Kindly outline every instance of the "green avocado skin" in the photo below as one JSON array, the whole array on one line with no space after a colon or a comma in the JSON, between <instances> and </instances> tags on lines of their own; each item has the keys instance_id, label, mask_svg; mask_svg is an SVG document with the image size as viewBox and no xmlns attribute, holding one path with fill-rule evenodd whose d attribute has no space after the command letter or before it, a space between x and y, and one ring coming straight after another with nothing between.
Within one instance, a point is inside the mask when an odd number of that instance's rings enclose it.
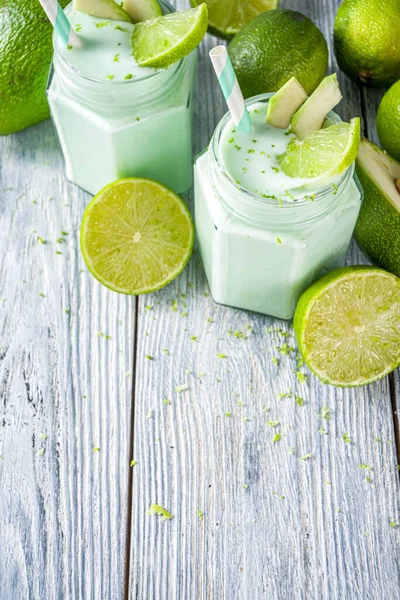
<instances>
[{"instance_id":1,"label":"green avocado skin","mask_svg":"<svg viewBox=\"0 0 400 600\"><path fill-rule=\"evenodd\" d=\"M384 195L356 161L356 171L364 192L364 196L354 234L358 245L365 255L376 265L400 277L400 214L389 201L384 199Z\"/></svg>"},{"instance_id":2,"label":"green avocado skin","mask_svg":"<svg viewBox=\"0 0 400 600\"><path fill-rule=\"evenodd\" d=\"M52 35L53 29L38 0L0 0L0 136L20 131L49 117L49 110L45 90L52 57ZM64 7L68 4L70 0L60 0L60 4Z\"/></svg>"}]
</instances>

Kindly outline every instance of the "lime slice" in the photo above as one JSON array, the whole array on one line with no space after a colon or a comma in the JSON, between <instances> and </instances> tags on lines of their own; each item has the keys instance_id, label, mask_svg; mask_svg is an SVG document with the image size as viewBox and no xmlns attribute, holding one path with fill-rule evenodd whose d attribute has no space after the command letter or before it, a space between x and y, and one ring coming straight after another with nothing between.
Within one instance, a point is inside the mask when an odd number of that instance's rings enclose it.
<instances>
[{"instance_id":1,"label":"lime slice","mask_svg":"<svg viewBox=\"0 0 400 600\"><path fill-rule=\"evenodd\" d=\"M306 137L304 140L292 139L289 143L285 152L278 157L278 161L285 174L292 177L309 178L326 178L341 174L353 163L357 155L360 139L360 121L358 117L353 119L348 123L339 123L319 130Z\"/></svg>"},{"instance_id":2,"label":"lime slice","mask_svg":"<svg viewBox=\"0 0 400 600\"><path fill-rule=\"evenodd\" d=\"M208 7L209 19L209 25L211 32L224 37L231 37L237 33L250 21L260 14L269 10L277 8L279 4L279 0L205 0ZM192 6L199 6L204 0L191 0Z\"/></svg>"},{"instance_id":3,"label":"lime slice","mask_svg":"<svg viewBox=\"0 0 400 600\"><path fill-rule=\"evenodd\" d=\"M197 8L186 11L180 11L162 16L152 20L142 22L136 25L131 38L134 58L140 66L159 68L166 68L175 62L181 59L195 49L199 44L207 31L208 17L207 7L204 3Z\"/></svg>"},{"instance_id":4,"label":"lime slice","mask_svg":"<svg viewBox=\"0 0 400 600\"><path fill-rule=\"evenodd\" d=\"M400 279L381 269L363 266L353 266L338 269L324 276L303 293L296 308L294 319L294 328L299 349L310 369L325 383L343 387L365 385L383 377L395 369L400 363Z\"/></svg>"},{"instance_id":5,"label":"lime slice","mask_svg":"<svg viewBox=\"0 0 400 600\"><path fill-rule=\"evenodd\" d=\"M131 178L117 181L107 186L95 196L86 209L82 221L80 238L82 254L91 273L105 286L117 292L135 295L155 291L166 285L183 270L189 259L192 251L194 238L194 228L191 216L184 202L174 193L164 186L151 180L138 178Z\"/></svg>"}]
</instances>

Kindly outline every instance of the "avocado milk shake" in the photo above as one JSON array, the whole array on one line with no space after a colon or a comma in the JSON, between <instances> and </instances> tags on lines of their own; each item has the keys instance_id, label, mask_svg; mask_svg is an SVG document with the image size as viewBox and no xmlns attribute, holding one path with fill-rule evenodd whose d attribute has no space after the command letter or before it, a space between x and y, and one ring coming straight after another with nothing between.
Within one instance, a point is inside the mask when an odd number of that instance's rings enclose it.
<instances>
[{"instance_id":1,"label":"avocado milk shake","mask_svg":"<svg viewBox=\"0 0 400 600\"><path fill-rule=\"evenodd\" d=\"M203 262L213 298L216 302L288 319L292 317L299 296L322 272L342 266L360 208L360 191L354 177L354 162L340 173L327 177L293 177L284 173L279 159L297 137L286 128L278 128L266 123L267 103L274 94L264 94L246 102L251 121L250 130L236 127L229 112L217 126L208 148L195 161L195 221ZM328 124L341 124L340 118L330 112Z\"/></svg>"},{"instance_id":2,"label":"avocado milk shake","mask_svg":"<svg viewBox=\"0 0 400 600\"><path fill-rule=\"evenodd\" d=\"M196 60L196 52L191 53L167 68L152 68L139 66L132 55L131 37L136 26L128 21L94 17L87 13L72 9L70 4L65 11L72 26L82 41L82 45L68 45L54 32L54 61L48 89L48 99L66 162L66 174L69 179L94 195L107 184L121 178L135 176L155 179L177 192L182 192L189 188L192 180L191 143L192 86ZM175 10L166 2L160 1L163 14Z\"/></svg>"}]
</instances>

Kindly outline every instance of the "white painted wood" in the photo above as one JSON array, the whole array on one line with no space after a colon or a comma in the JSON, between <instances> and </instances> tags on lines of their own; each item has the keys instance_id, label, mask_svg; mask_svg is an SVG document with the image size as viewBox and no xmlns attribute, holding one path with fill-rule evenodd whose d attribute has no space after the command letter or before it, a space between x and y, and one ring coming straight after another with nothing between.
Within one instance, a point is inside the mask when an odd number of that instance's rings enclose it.
<instances>
[{"instance_id":1,"label":"white painted wood","mask_svg":"<svg viewBox=\"0 0 400 600\"><path fill-rule=\"evenodd\" d=\"M305 385L296 380L296 355L282 356L279 368L270 361L284 341L294 346L290 324L217 305L210 298L197 252L181 277L161 292L140 299L135 398L134 457L137 461L133 484L130 598L161 599L281 599L334 600L397 599L400 582L399 530L389 527L391 519L399 520L399 485L388 379L365 388L343 390L324 385L304 369L309 378ZM195 152L205 147L225 107L206 54L209 48L220 41L208 36L200 51L199 98L195 124ZM323 29L332 50L332 25L337 3L306 0L281 3L284 8L295 8L309 15ZM361 114L361 95L356 85L341 74L340 79L345 98L338 112L346 119ZM145 514L151 502L160 504L173 513L173 519L165 522ZM278 399L290 389L306 401L299 407L292 398ZM364 260L354 245L347 261L352 264ZM323 406L330 406L331 417L328 422L318 416ZM242 340L228 334L228 330L245 332L247 339ZM173 389L186 383L189 389L176 394ZM281 422L277 428L268 427L267 420ZM272 442L277 430L283 435L281 441ZM275 326L291 334L282 338ZM304 462L299 458L310 452L313 457ZM360 463L371 465L371 471L360 468ZM204 512L203 520L196 513L197 508ZM226 353L227 359L217 358L218 353ZM342 440L347 432L352 443ZM328 434L319 433L322 426Z\"/></svg>"},{"instance_id":2,"label":"white painted wood","mask_svg":"<svg viewBox=\"0 0 400 600\"><path fill-rule=\"evenodd\" d=\"M51 122L47 122L18 134L0 138L0 387L1 409L0 445L0 597L42 600L121 598L123 586L129 437L133 335L133 301L103 289L88 273L79 250L79 231L81 216L90 197L64 179L61 154ZM61 236L65 243L56 243Z\"/></svg>"}]
</instances>

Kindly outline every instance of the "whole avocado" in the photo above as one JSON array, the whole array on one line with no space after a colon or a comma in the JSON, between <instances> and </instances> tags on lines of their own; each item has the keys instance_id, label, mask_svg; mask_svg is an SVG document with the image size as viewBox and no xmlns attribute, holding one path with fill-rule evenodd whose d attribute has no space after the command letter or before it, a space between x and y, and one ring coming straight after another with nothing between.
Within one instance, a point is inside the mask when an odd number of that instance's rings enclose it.
<instances>
[{"instance_id":1,"label":"whole avocado","mask_svg":"<svg viewBox=\"0 0 400 600\"><path fill-rule=\"evenodd\" d=\"M296 11L281 9L275 9L261 14L248 23L232 40L229 44L228 51L243 93L246 98L263 93L276 91L284 85L294 75L307 92L311 94L325 76L328 64L328 51L326 42L322 33L308 17Z\"/></svg>"},{"instance_id":2,"label":"whole avocado","mask_svg":"<svg viewBox=\"0 0 400 600\"><path fill-rule=\"evenodd\" d=\"M53 29L38 0L0 0L0 136L16 132L45 119L50 115L45 92L46 84L52 57L52 35ZM70 0L60 0L61 5L65 7Z\"/></svg>"},{"instance_id":3,"label":"whole avocado","mask_svg":"<svg viewBox=\"0 0 400 600\"><path fill-rule=\"evenodd\" d=\"M400 78L400 0L344 0L337 12L334 28L334 47L337 60L341 69L352 79L374 87L388 87Z\"/></svg>"}]
</instances>

